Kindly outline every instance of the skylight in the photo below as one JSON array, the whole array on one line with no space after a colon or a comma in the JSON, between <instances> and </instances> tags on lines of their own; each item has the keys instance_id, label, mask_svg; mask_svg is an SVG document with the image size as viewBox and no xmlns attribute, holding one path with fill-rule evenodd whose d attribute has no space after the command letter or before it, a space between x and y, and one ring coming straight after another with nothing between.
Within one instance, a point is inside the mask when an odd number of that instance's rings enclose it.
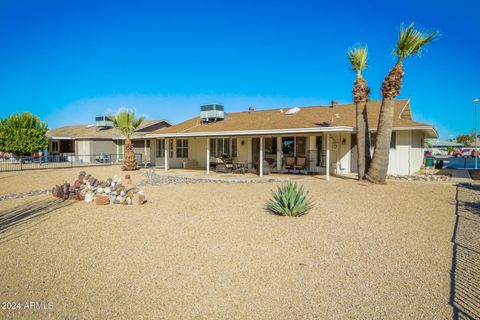
<instances>
[{"instance_id":1,"label":"skylight","mask_svg":"<svg viewBox=\"0 0 480 320\"><path fill-rule=\"evenodd\" d=\"M284 114L288 115L292 115L300 111L301 109L297 107L293 107L295 108L292 108L285 112L287 113Z\"/></svg>"}]
</instances>

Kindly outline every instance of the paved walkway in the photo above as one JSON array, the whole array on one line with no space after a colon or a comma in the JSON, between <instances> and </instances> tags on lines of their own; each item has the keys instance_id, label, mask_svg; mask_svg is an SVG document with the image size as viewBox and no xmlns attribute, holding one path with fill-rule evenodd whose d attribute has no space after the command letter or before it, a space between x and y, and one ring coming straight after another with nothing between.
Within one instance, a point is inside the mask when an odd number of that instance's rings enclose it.
<instances>
[{"instance_id":1,"label":"paved walkway","mask_svg":"<svg viewBox=\"0 0 480 320\"><path fill-rule=\"evenodd\" d=\"M454 319L480 319L480 186L464 184L457 186L457 193L456 220L454 232L452 239L453 245L453 251L451 277L451 292L450 303L453 307L454 311Z\"/></svg>"},{"instance_id":2,"label":"paved walkway","mask_svg":"<svg viewBox=\"0 0 480 320\"><path fill-rule=\"evenodd\" d=\"M452 182L459 183L468 183L472 182L472 180L468 169L453 169L452 172Z\"/></svg>"}]
</instances>

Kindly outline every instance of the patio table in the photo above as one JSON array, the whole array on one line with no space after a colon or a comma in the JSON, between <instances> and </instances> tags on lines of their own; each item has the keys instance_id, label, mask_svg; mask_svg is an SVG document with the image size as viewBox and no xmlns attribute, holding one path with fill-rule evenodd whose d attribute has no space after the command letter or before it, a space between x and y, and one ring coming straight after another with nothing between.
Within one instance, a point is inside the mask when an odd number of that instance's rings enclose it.
<instances>
[{"instance_id":1,"label":"patio table","mask_svg":"<svg viewBox=\"0 0 480 320\"><path fill-rule=\"evenodd\" d=\"M245 174L246 172L249 168L250 165L250 167L254 164L247 162L242 161L238 162L235 162L234 165L234 170L238 170L241 172L239 173Z\"/></svg>"}]
</instances>

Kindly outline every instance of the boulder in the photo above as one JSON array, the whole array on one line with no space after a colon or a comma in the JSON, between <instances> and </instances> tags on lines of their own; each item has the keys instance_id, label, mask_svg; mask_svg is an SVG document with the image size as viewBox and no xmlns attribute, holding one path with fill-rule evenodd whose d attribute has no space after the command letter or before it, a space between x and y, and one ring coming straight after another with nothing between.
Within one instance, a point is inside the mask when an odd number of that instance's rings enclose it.
<instances>
[{"instance_id":1,"label":"boulder","mask_svg":"<svg viewBox=\"0 0 480 320\"><path fill-rule=\"evenodd\" d=\"M52 195L55 197L59 198L63 198L64 196L63 190L60 186L56 185L56 186L52 188Z\"/></svg>"},{"instance_id":2,"label":"boulder","mask_svg":"<svg viewBox=\"0 0 480 320\"><path fill-rule=\"evenodd\" d=\"M80 180L76 180L74 184L75 189L80 189L82 185L82 182Z\"/></svg>"},{"instance_id":3,"label":"boulder","mask_svg":"<svg viewBox=\"0 0 480 320\"><path fill-rule=\"evenodd\" d=\"M98 205L108 205L110 202L109 197L105 196L100 196L102 197L97 197L95 200L95 204Z\"/></svg>"}]
</instances>

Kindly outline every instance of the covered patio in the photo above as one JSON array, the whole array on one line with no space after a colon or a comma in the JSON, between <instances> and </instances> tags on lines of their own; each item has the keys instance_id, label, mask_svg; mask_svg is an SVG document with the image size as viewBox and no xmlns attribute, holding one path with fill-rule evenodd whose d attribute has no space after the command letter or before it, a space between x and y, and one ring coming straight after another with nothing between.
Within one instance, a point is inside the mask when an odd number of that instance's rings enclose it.
<instances>
[{"instance_id":1,"label":"covered patio","mask_svg":"<svg viewBox=\"0 0 480 320\"><path fill-rule=\"evenodd\" d=\"M287 132L280 132L286 130L274 130L260 134L235 134L225 135L221 133L197 134L180 134L168 135L157 139L153 146L156 150L152 151L156 156L154 163L156 167L160 167L167 171L171 169L202 169L208 174L217 171L219 164L223 163L222 156L231 160L231 172L238 173L255 173L260 177L273 173L288 173L325 175L325 179L329 181L331 173L349 173L355 170L351 160L355 141L352 137L353 127L329 127L312 130L291 130Z\"/></svg>"}]
</instances>

